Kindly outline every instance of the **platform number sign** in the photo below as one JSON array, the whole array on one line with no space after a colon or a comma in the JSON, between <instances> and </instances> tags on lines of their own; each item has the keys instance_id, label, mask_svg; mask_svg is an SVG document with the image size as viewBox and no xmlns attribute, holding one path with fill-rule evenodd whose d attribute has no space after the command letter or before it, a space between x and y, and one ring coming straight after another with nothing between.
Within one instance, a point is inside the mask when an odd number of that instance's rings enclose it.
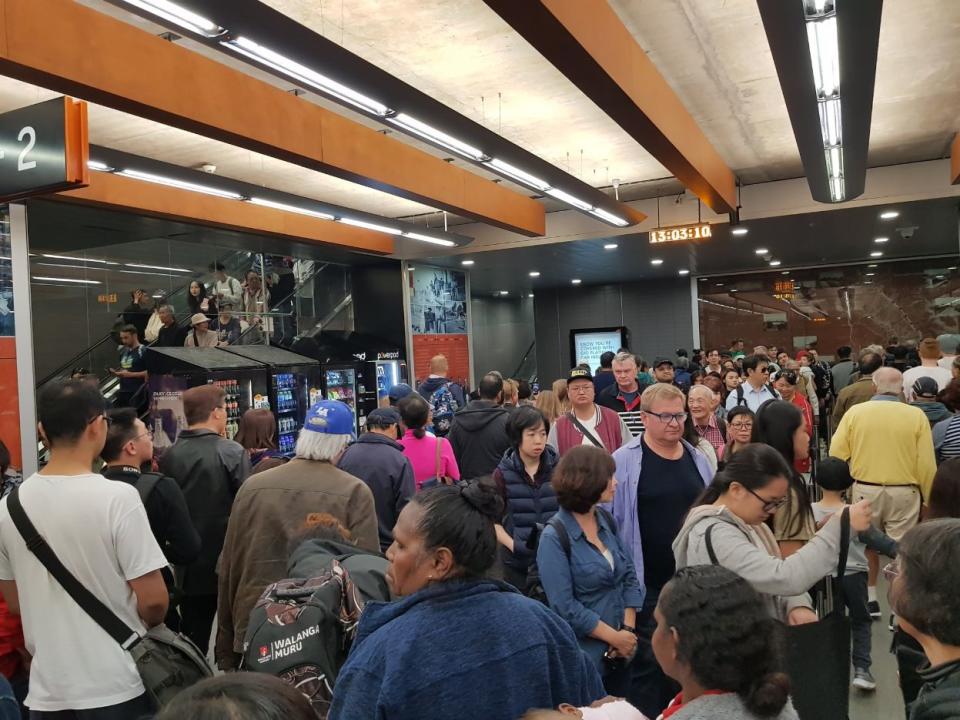
<instances>
[{"instance_id":1,"label":"platform number sign","mask_svg":"<svg viewBox=\"0 0 960 720\"><path fill-rule=\"evenodd\" d=\"M90 178L87 166L88 151L86 103L64 97L0 114L0 203L85 186Z\"/></svg>"}]
</instances>

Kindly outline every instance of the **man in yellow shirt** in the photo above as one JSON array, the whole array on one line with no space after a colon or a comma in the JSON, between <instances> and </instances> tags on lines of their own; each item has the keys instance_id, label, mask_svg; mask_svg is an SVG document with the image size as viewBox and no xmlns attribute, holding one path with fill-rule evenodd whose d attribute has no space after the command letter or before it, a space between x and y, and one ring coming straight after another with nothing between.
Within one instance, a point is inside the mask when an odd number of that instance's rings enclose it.
<instances>
[{"instance_id":1,"label":"man in yellow shirt","mask_svg":"<svg viewBox=\"0 0 960 720\"><path fill-rule=\"evenodd\" d=\"M874 525L897 541L919 521L921 506L928 496L936 470L936 464L930 425L923 411L900 401L902 374L897 369L884 367L874 371L872 378L877 393L869 400L849 408L838 426L830 447L830 455L849 462L851 475L856 479L849 502L869 499L873 512ZM880 616L875 594L878 560L875 553L868 552L870 571L869 586L871 615Z\"/></svg>"}]
</instances>

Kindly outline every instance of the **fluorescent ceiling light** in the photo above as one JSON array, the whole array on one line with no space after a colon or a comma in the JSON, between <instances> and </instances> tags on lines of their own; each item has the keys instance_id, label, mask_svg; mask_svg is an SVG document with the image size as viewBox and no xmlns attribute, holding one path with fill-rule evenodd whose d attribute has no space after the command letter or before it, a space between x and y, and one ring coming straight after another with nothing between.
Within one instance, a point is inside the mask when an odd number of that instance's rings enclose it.
<instances>
[{"instance_id":1,"label":"fluorescent ceiling light","mask_svg":"<svg viewBox=\"0 0 960 720\"><path fill-rule=\"evenodd\" d=\"M540 276L540 272L538 271L533 271L529 272L529 277L535 278Z\"/></svg>"},{"instance_id":2,"label":"fluorescent ceiling light","mask_svg":"<svg viewBox=\"0 0 960 720\"><path fill-rule=\"evenodd\" d=\"M476 161L483 161L487 156L480 150L405 113L399 113L394 116L385 118L390 122L412 133L429 141L465 156Z\"/></svg>"},{"instance_id":3,"label":"fluorescent ceiling light","mask_svg":"<svg viewBox=\"0 0 960 720\"><path fill-rule=\"evenodd\" d=\"M384 117L391 111L387 106L309 68L245 37L240 36L232 40L220 42L222 45L275 70L300 83L345 102L369 113Z\"/></svg>"},{"instance_id":4,"label":"fluorescent ceiling light","mask_svg":"<svg viewBox=\"0 0 960 720\"><path fill-rule=\"evenodd\" d=\"M494 169L498 172L511 178L523 184L533 187L539 191L544 192L549 189L550 185L546 182L537 177L526 172L508 163L502 161L496 158L493 158L485 164Z\"/></svg>"},{"instance_id":5,"label":"fluorescent ceiling light","mask_svg":"<svg viewBox=\"0 0 960 720\"><path fill-rule=\"evenodd\" d=\"M742 227L736 227L731 230L731 234L739 236L745 235L749 232L748 228Z\"/></svg>"},{"instance_id":6,"label":"fluorescent ceiling light","mask_svg":"<svg viewBox=\"0 0 960 720\"><path fill-rule=\"evenodd\" d=\"M781 261L777 260L774 260L770 261L769 265L773 267L776 267L781 265Z\"/></svg>"},{"instance_id":7,"label":"fluorescent ceiling light","mask_svg":"<svg viewBox=\"0 0 960 720\"><path fill-rule=\"evenodd\" d=\"M868 277L876 276L875 275L875 273L871 272L864 274Z\"/></svg>"},{"instance_id":8,"label":"fluorescent ceiling light","mask_svg":"<svg viewBox=\"0 0 960 720\"><path fill-rule=\"evenodd\" d=\"M64 278L44 276L32 276L32 280L37 280L58 282L84 284L101 284L100 281L82 279Z\"/></svg>"},{"instance_id":9,"label":"fluorescent ceiling light","mask_svg":"<svg viewBox=\"0 0 960 720\"><path fill-rule=\"evenodd\" d=\"M605 250L613 250L618 248L618 244L614 243L608 243L603 246Z\"/></svg>"},{"instance_id":10,"label":"fluorescent ceiling light","mask_svg":"<svg viewBox=\"0 0 960 720\"><path fill-rule=\"evenodd\" d=\"M116 169L100 161L92 160L88 160L87 164L88 168L95 171L110 172L114 171Z\"/></svg>"},{"instance_id":11,"label":"fluorescent ceiling light","mask_svg":"<svg viewBox=\"0 0 960 720\"><path fill-rule=\"evenodd\" d=\"M212 39L223 34L227 31L206 18L167 0L123 0L128 4L136 7L192 32Z\"/></svg>"},{"instance_id":12,"label":"fluorescent ceiling light","mask_svg":"<svg viewBox=\"0 0 960 720\"><path fill-rule=\"evenodd\" d=\"M534 293L529 293L528 296L528 298L534 298Z\"/></svg>"},{"instance_id":13,"label":"fluorescent ceiling light","mask_svg":"<svg viewBox=\"0 0 960 720\"><path fill-rule=\"evenodd\" d=\"M682 276L688 275L690 271L687 269L682 269L678 271L678 274Z\"/></svg>"},{"instance_id":14,"label":"fluorescent ceiling light","mask_svg":"<svg viewBox=\"0 0 960 720\"><path fill-rule=\"evenodd\" d=\"M768 253L768 249L764 248L758 248L753 252L758 255L764 255Z\"/></svg>"},{"instance_id":15,"label":"fluorescent ceiling light","mask_svg":"<svg viewBox=\"0 0 960 720\"><path fill-rule=\"evenodd\" d=\"M870 268L874 268L878 267L877 264L869 264L868 267Z\"/></svg>"},{"instance_id":16,"label":"fluorescent ceiling light","mask_svg":"<svg viewBox=\"0 0 960 720\"><path fill-rule=\"evenodd\" d=\"M464 260L460 263L464 266L471 266L475 264L475 260Z\"/></svg>"},{"instance_id":17,"label":"fluorescent ceiling light","mask_svg":"<svg viewBox=\"0 0 960 720\"><path fill-rule=\"evenodd\" d=\"M283 211L310 216L326 220L334 220L334 215L318 211L303 208L262 198L253 197L248 200L251 204Z\"/></svg>"},{"instance_id":18,"label":"fluorescent ceiling light","mask_svg":"<svg viewBox=\"0 0 960 720\"><path fill-rule=\"evenodd\" d=\"M784 271L780 274L785 275L789 275L790 273L790 271Z\"/></svg>"},{"instance_id":19,"label":"fluorescent ceiling light","mask_svg":"<svg viewBox=\"0 0 960 720\"><path fill-rule=\"evenodd\" d=\"M558 188L552 188L546 191L546 194L584 211L591 211L595 208L589 204Z\"/></svg>"},{"instance_id":20,"label":"fluorescent ceiling light","mask_svg":"<svg viewBox=\"0 0 960 720\"><path fill-rule=\"evenodd\" d=\"M438 238L413 232L403 232L402 235L412 239L447 247L452 247L456 245L456 243L452 241Z\"/></svg>"},{"instance_id":21,"label":"fluorescent ceiling light","mask_svg":"<svg viewBox=\"0 0 960 720\"><path fill-rule=\"evenodd\" d=\"M339 221L345 224L394 235L400 235L401 231L398 229L374 223L342 216Z\"/></svg>"},{"instance_id":22,"label":"fluorescent ceiling light","mask_svg":"<svg viewBox=\"0 0 960 720\"><path fill-rule=\"evenodd\" d=\"M889 238L884 236L880 236L882 237L876 237L874 241L876 243L880 244L888 242Z\"/></svg>"},{"instance_id":23,"label":"fluorescent ceiling light","mask_svg":"<svg viewBox=\"0 0 960 720\"><path fill-rule=\"evenodd\" d=\"M219 197L238 200L243 199L243 196L234 192L181 180L153 174L136 170L127 169L116 173L119 175L135 179Z\"/></svg>"},{"instance_id":24,"label":"fluorescent ceiling light","mask_svg":"<svg viewBox=\"0 0 960 720\"><path fill-rule=\"evenodd\" d=\"M819 98L829 98L839 94L839 54L836 15L831 15L825 18L807 21L806 26L815 86Z\"/></svg>"},{"instance_id":25,"label":"fluorescent ceiling light","mask_svg":"<svg viewBox=\"0 0 960 720\"><path fill-rule=\"evenodd\" d=\"M658 258L651 259L651 264L656 266L660 265L664 262L663 260Z\"/></svg>"},{"instance_id":26,"label":"fluorescent ceiling light","mask_svg":"<svg viewBox=\"0 0 960 720\"><path fill-rule=\"evenodd\" d=\"M880 214L880 219L887 220L894 219L898 217L900 212L891 210L889 211L885 211Z\"/></svg>"},{"instance_id":27,"label":"fluorescent ceiling light","mask_svg":"<svg viewBox=\"0 0 960 720\"><path fill-rule=\"evenodd\" d=\"M571 284L576 285L577 285L581 284L582 280L578 278L576 278L571 280Z\"/></svg>"},{"instance_id":28,"label":"fluorescent ceiling light","mask_svg":"<svg viewBox=\"0 0 960 720\"><path fill-rule=\"evenodd\" d=\"M161 270L173 272L183 272L188 273L193 271L188 269L142 264L126 263L125 266L128 267L148 269Z\"/></svg>"},{"instance_id":29,"label":"fluorescent ceiling light","mask_svg":"<svg viewBox=\"0 0 960 720\"><path fill-rule=\"evenodd\" d=\"M67 260L85 263L94 263L108 265L118 265L119 263L100 259L86 258L71 256L67 256L52 254L43 254L42 257L53 259Z\"/></svg>"},{"instance_id":30,"label":"fluorescent ceiling light","mask_svg":"<svg viewBox=\"0 0 960 720\"><path fill-rule=\"evenodd\" d=\"M594 208L596 209L589 211L595 216L611 224L621 227L625 227L628 223L626 220L601 208Z\"/></svg>"},{"instance_id":31,"label":"fluorescent ceiling light","mask_svg":"<svg viewBox=\"0 0 960 720\"><path fill-rule=\"evenodd\" d=\"M879 251L874 251L870 253L871 258L872 257L876 257L875 258L883 256L883 252Z\"/></svg>"}]
</instances>

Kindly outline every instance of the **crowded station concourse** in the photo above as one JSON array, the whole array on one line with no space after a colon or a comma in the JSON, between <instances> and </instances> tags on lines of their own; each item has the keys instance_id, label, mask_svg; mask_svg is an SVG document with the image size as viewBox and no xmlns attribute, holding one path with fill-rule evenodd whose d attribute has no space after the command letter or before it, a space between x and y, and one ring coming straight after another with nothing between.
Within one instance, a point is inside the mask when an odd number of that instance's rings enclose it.
<instances>
[{"instance_id":1,"label":"crowded station concourse","mask_svg":"<svg viewBox=\"0 0 960 720\"><path fill-rule=\"evenodd\" d=\"M631 720L960 720L960 322L960 119L956 63L960 3L946 0L510 1L497 0L298 2L283 0L0 0L0 518L0 720L520 720L563 716Z\"/></svg>"}]
</instances>

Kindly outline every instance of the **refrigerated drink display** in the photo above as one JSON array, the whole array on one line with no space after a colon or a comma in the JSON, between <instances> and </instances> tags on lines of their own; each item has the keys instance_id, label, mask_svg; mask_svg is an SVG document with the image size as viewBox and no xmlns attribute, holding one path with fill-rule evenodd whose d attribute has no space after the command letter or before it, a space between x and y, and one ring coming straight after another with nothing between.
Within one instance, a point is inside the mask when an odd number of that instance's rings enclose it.
<instances>
[{"instance_id":1,"label":"refrigerated drink display","mask_svg":"<svg viewBox=\"0 0 960 720\"><path fill-rule=\"evenodd\" d=\"M389 395L389 389L400 382L399 366L399 362L395 361L377 361L376 366L377 396L378 402Z\"/></svg>"},{"instance_id":2,"label":"refrigerated drink display","mask_svg":"<svg viewBox=\"0 0 960 720\"><path fill-rule=\"evenodd\" d=\"M241 400L241 391L240 384L237 380L229 379L224 380L214 380L209 382L224 390L225 395L225 399L227 415L227 422L226 435L228 439L234 439L239 429L240 418L243 410Z\"/></svg>"},{"instance_id":3,"label":"refrigerated drink display","mask_svg":"<svg viewBox=\"0 0 960 720\"><path fill-rule=\"evenodd\" d=\"M273 387L276 400L276 411L278 430L278 449L285 454L293 451L300 426L301 413L296 374L289 373L274 373L273 378Z\"/></svg>"},{"instance_id":4,"label":"refrigerated drink display","mask_svg":"<svg viewBox=\"0 0 960 720\"><path fill-rule=\"evenodd\" d=\"M351 369L342 369L338 370L327 370L325 374L326 379L327 399L335 400L339 400L350 406L356 413L355 375L355 371Z\"/></svg>"}]
</instances>

